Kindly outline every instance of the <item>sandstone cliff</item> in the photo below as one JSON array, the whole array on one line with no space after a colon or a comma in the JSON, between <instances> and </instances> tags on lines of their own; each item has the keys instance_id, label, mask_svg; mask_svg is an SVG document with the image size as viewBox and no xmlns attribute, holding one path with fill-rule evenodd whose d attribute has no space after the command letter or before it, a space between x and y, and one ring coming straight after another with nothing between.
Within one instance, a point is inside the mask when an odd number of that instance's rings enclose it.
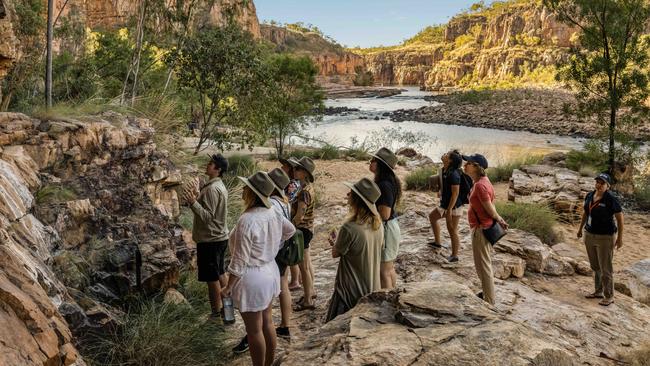
<instances>
[{"instance_id":1,"label":"sandstone cliff","mask_svg":"<svg viewBox=\"0 0 650 366\"><path fill-rule=\"evenodd\" d=\"M555 16L546 8L533 1L512 1L503 5L473 13L462 14L451 19L445 27L444 36L436 44L415 43L376 51L364 52L367 68L374 73L376 82L387 84L421 85L431 89L477 83L495 82L518 78L530 79L531 82L542 81L550 81L552 73L550 69L559 61L564 59L575 30L556 20Z\"/></svg>"},{"instance_id":2,"label":"sandstone cliff","mask_svg":"<svg viewBox=\"0 0 650 366\"><path fill-rule=\"evenodd\" d=\"M307 55L314 61L319 68L319 75L322 81L328 81L332 80L340 82L344 84L350 83L355 74L355 70L358 68L364 69L364 59L360 56L350 52L345 51L342 47L327 40L320 35L314 32L301 32L277 26L263 24L261 27L261 34L263 39L268 41L275 45L277 51L282 52L288 52L299 55Z\"/></svg>"},{"instance_id":3,"label":"sandstone cliff","mask_svg":"<svg viewBox=\"0 0 650 366\"><path fill-rule=\"evenodd\" d=\"M181 231L171 220L179 213L177 194L170 187L180 183L180 174L156 148L152 141L153 131L148 121L109 113L84 121L68 119L39 120L15 113L0 113L0 304L0 365L84 365L75 347L78 340L73 338L91 332L111 330L120 320L118 306L125 296L140 292L152 293L177 284L180 265L189 259L188 249L181 238Z\"/></svg>"},{"instance_id":4,"label":"sandstone cliff","mask_svg":"<svg viewBox=\"0 0 650 366\"><path fill-rule=\"evenodd\" d=\"M15 37L11 21L11 10L9 7L10 4L5 0L0 0L0 81L4 78L17 56L17 41Z\"/></svg>"},{"instance_id":5,"label":"sandstone cliff","mask_svg":"<svg viewBox=\"0 0 650 366\"><path fill-rule=\"evenodd\" d=\"M79 18L90 28L123 26L130 18L138 14L139 1L125 0L55 0L55 12L65 16L74 16ZM236 21L245 29L251 32L256 38L260 38L260 28L255 6L252 0L219 0L215 1L198 1L198 9L194 12L198 15L196 19L198 25L206 24L223 25L227 20L228 14L233 16ZM177 5L175 0L166 0L167 7L172 8Z\"/></svg>"}]
</instances>

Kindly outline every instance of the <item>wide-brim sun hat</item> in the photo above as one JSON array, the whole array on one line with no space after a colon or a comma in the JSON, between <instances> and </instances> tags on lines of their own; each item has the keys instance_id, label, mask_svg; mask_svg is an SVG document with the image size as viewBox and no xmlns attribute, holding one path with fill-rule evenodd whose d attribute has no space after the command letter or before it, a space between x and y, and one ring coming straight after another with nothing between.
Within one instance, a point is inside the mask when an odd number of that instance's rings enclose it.
<instances>
[{"instance_id":1,"label":"wide-brim sun hat","mask_svg":"<svg viewBox=\"0 0 650 366\"><path fill-rule=\"evenodd\" d=\"M274 183L266 172L258 172L248 177L243 177L239 176L238 178L256 194L267 208L272 208L271 203L269 198L275 187Z\"/></svg>"},{"instance_id":2,"label":"wide-brim sun hat","mask_svg":"<svg viewBox=\"0 0 650 366\"><path fill-rule=\"evenodd\" d=\"M302 157L301 159L297 161L297 163L296 167L300 168L306 171L308 174L310 182L314 183L314 177L313 173L315 169L315 164L311 158L307 157Z\"/></svg>"},{"instance_id":3,"label":"wide-brim sun hat","mask_svg":"<svg viewBox=\"0 0 650 366\"><path fill-rule=\"evenodd\" d=\"M290 179L287 174L281 168L276 168L271 171L268 174L275 188L280 194L283 198L287 199L284 191L290 182Z\"/></svg>"},{"instance_id":4,"label":"wide-brim sun hat","mask_svg":"<svg viewBox=\"0 0 650 366\"><path fill-rule=\"evenodd\" d=\"M298 164L297 160L294 159L296 158L290 157L288 158L280 158L278 159L281 164L290 166L295 168Z\"/></svg>"},{"instance_id":5,"label":"wide-brim sun hat","mask_svg":"<svg viewBox=\"0 0 650 366\"><path fill-rule=\"evenodd\" d=\"M398 161L397 156L390 150L388 148L382 147L375 154L371 154L371 156L377 159L389 168L394 174L394 169Z\"/></svg>"},{"instance_id":6,"label":"wide-brim sun hat","mask_svg":"<svg viewBox=\"0 0 650 366\"><path fill-rule=\"evenodd\" d=\"M362 199L362 200L374 215L380 216L375 203L380 198L381 192L377 184L368 178L364 178L355 183L343 182L343 184L349 188Z\"/></svg>"}]
</instances>

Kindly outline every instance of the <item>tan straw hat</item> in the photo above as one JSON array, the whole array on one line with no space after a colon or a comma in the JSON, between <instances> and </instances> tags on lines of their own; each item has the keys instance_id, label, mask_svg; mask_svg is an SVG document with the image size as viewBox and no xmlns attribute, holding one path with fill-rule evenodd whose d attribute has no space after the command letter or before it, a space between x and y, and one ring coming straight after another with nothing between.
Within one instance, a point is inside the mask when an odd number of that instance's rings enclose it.
<instances>
[{"instance_id":1,"label":"tan straw hat","mask_svg":"<svg viewBox=\"0 0 650 366\"><path fill-rule=\"evenodd\" d=\"M273 183L276 190L280 193L282 197L286 199L286 196L284 192L285 188L289 185L290 179L286 173L280 168L276 168L271 171L268 174L270 178Z\"/></svg>"},{"instance_id":2,"label":"tan straw hat","mask_svg":"<svg viewBox=\"0 0 650 366\"><path fill-rule=\"evenodd\" d=\"M238 177L241 181L245 183L261 200L267 208L271 208L271 203L269 198L275 187L274 184L266 172L258 172L248 177Z\"/></svg>"},{"instance_id":3,"label":"tan straw hat","mask_svg":"<svg viewBox=\"0 0 650 366\"><path fill-rule=\"evenodd\" d=\"M302 157L301 159L297 161L297 167L304 169L308 173L310 180L310 182L314 182L314 177L313 173L315 169L315 164L311 158L307 157Z\"/></svg>"},{"instance_id":4,"label":"tan straw hat","mask_svg":"<svg viewBox=\"0 0 650 366\"><path fill-rule=\"evenodd\" d=\"M371 180L367 178L363 178L354 184L346 182L343 183L362 199L367 206L374 215L379 216L375 203L379 198L381 194L379 187Z\"/></svg>"},{"instance_id":5,"label":"tan straw hat","mask_svg":"<svg viewBox=\"0 0 650 366\"><path fill-rule=\"evenodd\" d=\"M396 155L390 150L388 148L382 147L382 148L378 150L375 154L372 154L373 157L381 161L382 162L393 171L397 163L398 159Z\"/></svg>"}]
</instances>

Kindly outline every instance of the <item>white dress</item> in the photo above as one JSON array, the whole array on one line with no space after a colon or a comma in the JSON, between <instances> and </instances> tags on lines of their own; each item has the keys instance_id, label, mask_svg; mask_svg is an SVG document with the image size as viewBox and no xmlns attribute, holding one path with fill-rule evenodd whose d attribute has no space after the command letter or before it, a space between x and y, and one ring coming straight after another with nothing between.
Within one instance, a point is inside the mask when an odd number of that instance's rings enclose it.
<instances>
[{"instance_id":1,"label":"white dress","mask_svg":"<svg viewBox=\"0 0 650 366\"><path fill-rule=\"evenodd\" d=\"M274 210L263 207L255 207L243 213L230 235L229 246L231 254L231 260L227 271L240 278L231 291L234 304L241 312L256 312L264 310L269 306L274 297L278 296L280 292L280 275L276 264L274 260L280 248L280 244L292 236L295 231L293 224Z\"/></svg>"}]
</instances>

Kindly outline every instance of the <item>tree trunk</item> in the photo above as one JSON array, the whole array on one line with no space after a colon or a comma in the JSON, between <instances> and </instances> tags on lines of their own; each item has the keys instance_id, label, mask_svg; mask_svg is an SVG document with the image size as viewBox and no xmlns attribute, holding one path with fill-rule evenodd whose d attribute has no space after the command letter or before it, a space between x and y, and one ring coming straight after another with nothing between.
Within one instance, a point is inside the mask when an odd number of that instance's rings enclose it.
<instances>
[{"instance_id":1,"label":"tree trunk","mask_svg":"<svg viewBox=\"0 0 650 366\"><path fill-rule=\"evenodd\" d=\"M609 174L613 174L614 170L615 158L615 134L616 126L617 108L612 107L610 111L609 135L609 157L608 161L609 169Z\"/></svg>"},{"instance_id":2,"label":"tree trunk","mask_svg":"<svg viewBox=\"0 0 650 366\"><path fill-rule=\"evenodd\" d=\"M45 83L46 105L49 110L52 106L52 54L53 32L53 9L54 7L53 0L48 0L47 30L47 43L46 64Z\"/></svg>"},{"instance_id":3,"label":"tree trunk","mask_svg":"<svg viewBox=\"0 0 650 366\"><path fill-rule=\"evenodd\" d=\"M143 0L141 5L142 7L137 29L136 46L136 53L135 62L134 79L131 96L131 107L134 107L137 92L137 88L139 69L140 63L143 44L144 30L144 22L146 14L147 6L147 0Z\"/></svg>"}]
</instances>

